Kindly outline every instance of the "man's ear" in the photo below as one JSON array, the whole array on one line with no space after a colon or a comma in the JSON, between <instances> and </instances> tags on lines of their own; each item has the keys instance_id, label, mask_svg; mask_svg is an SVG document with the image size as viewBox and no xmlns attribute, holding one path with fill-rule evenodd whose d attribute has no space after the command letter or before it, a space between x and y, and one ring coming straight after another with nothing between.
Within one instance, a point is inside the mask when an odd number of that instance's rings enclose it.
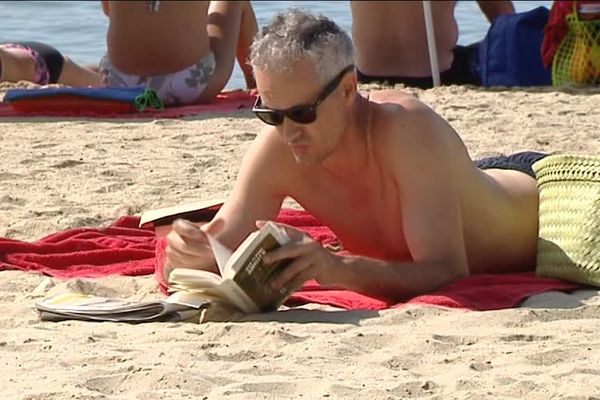
<instances>
[{"instance_id":1,"label":"man's ear","mask_svg":"<svg viewBox=\"0 0 600 400\"><path fill-rule=\"evenodd\" d=\"M343 92L344 98L348 105L353 104L357 94L357 79L356 74L353 70L351 73L346 74L342 80L341 85Z\"/></svg>"}]
</instances>

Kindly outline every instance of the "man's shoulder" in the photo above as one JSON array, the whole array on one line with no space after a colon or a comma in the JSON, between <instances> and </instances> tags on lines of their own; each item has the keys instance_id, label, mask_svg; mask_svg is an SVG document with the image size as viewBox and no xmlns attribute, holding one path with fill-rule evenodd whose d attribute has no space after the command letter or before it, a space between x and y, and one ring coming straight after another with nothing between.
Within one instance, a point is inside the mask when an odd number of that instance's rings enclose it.
<instances>
[{"instance_id":1,"label":"man's shoulder","mask_svg":"<svg viewBox=\"0 0 600 400\"><path fill-rule=\"evenodd\" d=\"M264 196L272 196L287 192L289 182L294 180L297 175L296 169L289 151L286 151L285 143L277 137L277 133L268 128L263 128L258 134L247 149L244 154L239 168L235 186L241 188L242 192L248 190L252 191L253 198Z\"/></svg>"},{"instance_id":2,"label":"man's shoulder","mask_svg":"<svg viewBox=\"0 0 600 400\"><path fill-rule=\"evenodd\" d=\"M255 138L253 145L258 148L267 153L275 155L280 153L282 149L287 148L286 144L281 138L277 131L277 128L273 126L263 124L263 127L259 131Z\"/></svg>"},{"instance_id":3,"label":"man's shoulder","mask_svg":"<svg viewBox=\"0 0 600 400\"><path fill-rule=\"evenodd\" d=\"M390 89L386 90L379 90L371 92L369 96L370 101L375 104L378 118L385 122L394 122L423 117L429 117L432 111L430 108L413 95L407 92L397 89Z\"/></svg>"},{"instance_id":4,"label":"man's shoulder","mask_svg":"<svg viewBox=\"0 0 600 400\"><path fill-rule=\"evenodd\" d=\"M382 93L371 99L375 103L373 115L370 127L370 132L374 145L381 157L395 164L404 161L409 162L414 158L434 158L438 153L447 151L448 138L452 135L452 128L433 110L413 96L406 93Z\"/></svg>"},{"instance_id":5,"label":"man's shoulder","mask_svg":"<svg viewBox=\"0 0 600 400\"><path fill-rule=\"evenodd\" d=\"M412 135L418 132L427 131L428 133L431 129L426 129L430 123L436 119L436 114L426 105L409 93L397 90L386 90L371 93L370 98L374 110L371 123L372 131L378 136L392 140L397 140L406 135ZM420 134L427 136L426 132Z\"/></svg>"},{"instance_id":6,"label":"man's shoulder","mask_svg":"<svg viewBox=\"0 0 600 400\"><path fill-rule=\"evenodd\" d=\"M413 95L403 90L399 89L383 89L381 90L374 90L369 93L369 97L370 101L380 104L396 104L400 105L409 106L416 100L418 103L418 99Z\"/></svg>"},{"instance_id":7,"label":"man's shoulder","mask_svg":"<svg viewBox=\"0 0 600 400\"><path fill-rule=\"evenodd\" d=\"M286 143L282 140L275 127L269 126L264 126L259 132L255 138L249 149L248 154L254 165L258 166L262 166L268 170L272 170L272 165L277 165L279 170L283 168L287 168L293 165L293 158Z\"/></svg>"}]
</instances>

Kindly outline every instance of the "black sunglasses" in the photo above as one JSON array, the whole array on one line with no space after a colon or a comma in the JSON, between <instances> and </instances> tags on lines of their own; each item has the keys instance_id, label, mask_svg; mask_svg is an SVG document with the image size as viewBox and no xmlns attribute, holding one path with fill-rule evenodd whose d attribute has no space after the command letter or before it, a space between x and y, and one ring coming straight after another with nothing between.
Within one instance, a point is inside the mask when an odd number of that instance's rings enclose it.
<instances>
[{"instance_id":1,"label":"black sunglasses","mask_svg":"<svg viewBox=\"0 0 600 400\"><path fill-rule=\"evenodd\" d=\"M322 91L315 103L306 105L295 106L285 110L278 110L263 107L260 96L257 98L252 110L260 120L267 124L276 126L282 124L285 116L297 123L304 124L309 124L314 122L317 117L317 107L335 90L346 73L354 70L354 65L349 65L340 72Z\"/></svg>"}]
</instances>

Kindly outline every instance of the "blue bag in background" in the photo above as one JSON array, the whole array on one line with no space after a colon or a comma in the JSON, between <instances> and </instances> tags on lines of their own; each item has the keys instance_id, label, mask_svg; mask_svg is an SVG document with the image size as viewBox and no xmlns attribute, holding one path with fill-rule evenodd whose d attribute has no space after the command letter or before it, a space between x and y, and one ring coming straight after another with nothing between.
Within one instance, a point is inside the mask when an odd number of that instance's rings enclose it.
<instances>
[{"instance_id":1,"label":"blue bag in background","mask_svg":"<svg viewBox=\"0 0 600 400\"><path fill-rule=\"evenodd\" d=\"M482 86L537 86L552 85L551 70L543 67L541 55L541 47L544 31L549 15L549 10L544 7L539 7L527 12L500 16L493 21L484 39L480 42L478 52L475 57L474 66L480 77Z\"/></svg>"}]
</instances>

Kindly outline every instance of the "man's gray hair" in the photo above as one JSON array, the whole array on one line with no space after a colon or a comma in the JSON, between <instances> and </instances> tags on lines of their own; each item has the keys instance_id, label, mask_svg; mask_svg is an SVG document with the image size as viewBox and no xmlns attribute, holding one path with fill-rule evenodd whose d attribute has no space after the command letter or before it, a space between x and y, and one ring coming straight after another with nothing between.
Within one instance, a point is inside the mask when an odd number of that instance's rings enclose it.
<instances>
[{"instance_id":1,"label":"man's gray hair","mask_svg":"<svg viewBox=\"0 0 600 400\"><path fill-rule=\"evenodd\" d=\"M354 64L354 50L352 41L348 34L332 21L323 15L315 16L309 12L297 9L291 9L276 15L270 25L264 27L257 34L251 48L250 63L254 70L271 71L278 73L286 73L297 63L303 61L311 62L318 77L324 82L331 80L342 70L349 65Z\"/></svg>"}]
</instances>

